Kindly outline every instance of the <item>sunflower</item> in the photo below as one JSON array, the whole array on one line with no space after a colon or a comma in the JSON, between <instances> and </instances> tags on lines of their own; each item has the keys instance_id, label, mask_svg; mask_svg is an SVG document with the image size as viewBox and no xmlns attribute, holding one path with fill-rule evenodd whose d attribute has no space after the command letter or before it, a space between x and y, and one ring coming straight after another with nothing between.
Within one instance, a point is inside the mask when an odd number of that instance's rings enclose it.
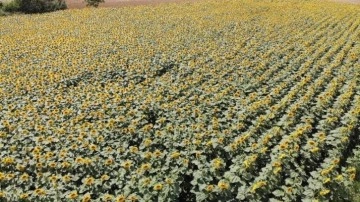
<instances>
[{"instance_id":1,"label":"sunflower","mask_svg":"<svg viewBox=\"0 0 360 202\"><path fill-rule=\"evenodd\" d=\"M90 202L91 201L91 197L90 193L86 193L82 198L81 202L82 201L83 202Z\"/></svg>"},{"instance_id":2,"label":"sunflower","mask_svg":"<svg viewBox=\"0 0 360 202\"><path fill-rule=\"evenodd\" d=\"M151 169L151 164L150 163L146 163L141 165L141 170L146 171Z\"/></svg>"},{"instance_id":3,"label":"sunflower","mask_svg":"<svg viewBox=\"0 0 360 202\"><path fill-rule=\"evenodd\" d=\"M163 154L162 153L160 150L156 149L153 153L155 157L159 157Z\"/></svg>"},{"instance_id":4,"label":"sunflower","mask_svg":"<svg viewBox=\"0 0 360 202\"><path fill-rule=\"evenodd\" d=\"M215 169L219 169L223 167L223 160L221 158L217 158L213 160L212 164Z\"/></svg>"},{"instance_id":5,"label":"sunflower","mask_svg":"<svg viewBox=\"0 0 360 202\"><path fill-rule=\"evenodd\" d=\"M106 174L105 174L101 176L101 181L104 181L102 182L107 181L110 179L110 176Z\"/></svg>"},{"instance_id":6,"label":"sunflower","mask_svg":"<svg viewBox=\"0 0 360 202\"><path fill-rule=\"evenodd\" d=\"M230 186L228 182L223 181L219 181L217 186L218 186L219 189L223 191L226 190L228 190Z\"/></svg>"},{"instance_id":7,"label":"sunflower","mask_svg":"<svg viewBox=\"0 0 360 202\"><path fill-rule=\"evenodd\" d=\"M27 193L23 193L21 194L20 194L19 198L25 200L29 198L29 194ZM1 197L0 196L0 198L1 198Z\"/></svg>"},{"instance_id":8,"label":"sunflower","mask_svg":"<svg viewBox=\"0 0 360 202\"><path fill-rule=\"evenodd\" d=\"M215 188L214 185L207 185L205 189L207 192L212 192L214 189Z\"/></svg>"},{"instance_id":9,"label":"sunflower","mask_svg":"<svg viewBox=\"0 0 360 202\"><path fill-rule=\"evenodd\" d=\"M45 190L41 188L38 188L34 190L34 194L37 196L42 196L46 195L46 191Z\"/></svg>"},{"instance_id":10,"label":"sunflower","mask_svg":"<svg viewBox=\"0 0 360 202\"><path fill-rule=\"evenodd\" d=\"M155 191L159 191L162 190L163 186L161 183L158 183L154 185L153 188Z\"/></svg>"},{"instance_id":11,"label":"sunflower","mask_svg":"<svg viewBox=\"0 0 360 202\"><path fill-rule=\"evenodd\" d=\"M319 194L322 196L324 196L330 193L330 190L328 189L323 189L325 190L321 190Z\"/></svg>"},{"instance_id":12,"label":"sunflower","mask_svg":"<svg viewBox=\"0 0 360 202\"><path fill-rule=\"evenodd\" d=\"M116 197L116 202L125 202L126 201L126 197L124 195L120 195Z\"/></svg>"},{"instance_id":13,"label":"sunflower","mask_svg":"<svg viewBox=\"0 0 360 202\"><path fill-rule=\"evenodd\" d=\"M104 194L102 198L102 199L104 202L108 201L112 201L114 197L113 195L108 194Z\"/></svg>"},{"instance_id":14,"label":"sunflower","mask_svg":"<svg viewBox=\"0 0 360 202\"><path fill-rule=\"evenodd\" d=\"M29 175L26 173L25 173L21 175L20 178L21 181L26 182L29 180ZM1 178L0 179L1 182ZM0 176L1 177L1 174Z\"/></svg>"},{"instance_id":15,"label":"sunflower","mask_svg":"<svg viewBox=\"0 0 360 202\"><path fill-rule=\"evenodd\" d=\"M129 169L130 169L132 165L132 161L131 160L127 160L125 161L120 165L123 167L128 170Z\"/></svg>"},{"instance_id":16,"label":"sunflower","mask_svg":"<svg viewBox=\"0 0 360 202\"><path fill-rule=\"evenodd\" d=\"M180 157L181 153L177 151L176 151L171 154L171 158L176 159Z\"/></svg>"},{"instance_id":17,"label":"sunflower","mask_svg":"<svg viewBox=\"0 0 360 202\"><path fill-rule=\"evenodd\" d=\"M251 191L253 193L255 193L257 189L258 189L267 185L267 182L265 181L260 181L258 182L257 182L252 186Z\"/></svg>"},{"instance_id":18,"label":"sunflower","mask_svg":"<svg viewBox=\"0 0 360 202\"><path fill-rule=\"evenodd\" d=\"M83 184L88 185L86 186L90 186L94 184L95 183L95 179L92 177L88 177L83 179Z\"/></svg>"},{"instance_id":19,"label":"sunflower","mask_svg":"<svg viewBox=\"0 0 360 202\"><path fill-rule=\"evenodd\" d=\"M74 191L70 192L67 196L67 198L74 200L75 199L78 197L78 192L77 191Z\"/></svg>"}]
</instances>

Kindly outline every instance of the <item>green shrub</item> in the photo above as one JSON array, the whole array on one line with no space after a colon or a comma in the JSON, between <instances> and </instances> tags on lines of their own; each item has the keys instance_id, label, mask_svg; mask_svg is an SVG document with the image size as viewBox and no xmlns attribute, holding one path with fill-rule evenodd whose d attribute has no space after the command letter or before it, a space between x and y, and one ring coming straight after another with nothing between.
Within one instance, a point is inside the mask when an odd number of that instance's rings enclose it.
<instances>
[{"instance_id":1,"label":"green shrub","mask_svg":"<svg viewBox=\"0 0 360 202\"><path fill-rule=\"evenodd\" d=\"M84 1L88 4L86 5L89 6L98 7L100 3L104 3L106 1L102 0L86 0Z\"/></svg>"},{"instance_id":2,"label":"green shrub","mask_svg":"<svg viewBox=\"0 0 360 202\"><path fill-rule=\"evenodd\" d=\"M49 12L53 11L66 9L67 7L65 0L13 0L13 1L3 4L2 9L4 13L22 12L25 13L40 13ZM0 3L0 7L1 9L1 5Z\"/></svg>"},{"instance_id":3,"label":"green shrub","mask_svg":"<svg viewBox=\"0 0 360 202\"><path fill-rule=\"evenodd\" d=\"M28 13L41 13L54 11L58 10L62 10L67 8L66 4L64 0L15 0L19 2L21 12Z\"/></svg>"},{"instance_id":4,"label":"green shrub","mask_svg":"<svg viewBox=\"0 0 360 202\"><path fill-rule=\"evenodd\" d=\"M4 4L2 4L4 3L0 1L0 16L5 16L6 14L2 9Z\"/></svg>"},{"instance_id":5,"label":"green shrub","mask_svg":"<svg viewBox=\"0 0 360 202\"><path fill-rule=\"evenodd\" d=\"M2 10L6 12L16 12L20 11L20 6L18 1L16 0L14 0L10 2L4 4Z\"/></svg>"},{"instance_id":6,"label":"green shrub","mask_svg":"<svg viewBox=\"0 0 360 202\"><path fill-rule=\"evenodd\" d=\"M0 16L6 16L8 14L6 13L5 13L0 7Z\"/></svg>"}]
</instances>

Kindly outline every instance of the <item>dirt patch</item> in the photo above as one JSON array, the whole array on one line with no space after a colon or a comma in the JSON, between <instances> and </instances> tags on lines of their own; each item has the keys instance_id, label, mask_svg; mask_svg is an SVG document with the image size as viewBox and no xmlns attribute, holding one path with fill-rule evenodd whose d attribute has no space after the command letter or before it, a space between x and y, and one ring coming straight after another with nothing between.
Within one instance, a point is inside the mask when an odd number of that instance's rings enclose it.
<instances>
[{"instance_id":1,"label":"dirt patch","mask_svg":"<svg viewBox=\"0 0 360 202\"><path fill-rule=\"evenodd\" d=\"M336 2L347 3L356 4L360 4L360 0L332 0Z\"/></svg>"},{"instance_id":2,"label":"dirt patch","mask_svg":"<svg viewBox=\"0 0 360 202\"><path fill-rule=\"evenodd\" d=\"M101 7L119 7L135 5L154 5L162 3L181 2L191 2L196 0L105 0L105 3L102 3L98 6ZM86 7L86 3L84 3L84 0L66 0L67 5L69 9L83 8Z\"/></svg>"}]
</instances>

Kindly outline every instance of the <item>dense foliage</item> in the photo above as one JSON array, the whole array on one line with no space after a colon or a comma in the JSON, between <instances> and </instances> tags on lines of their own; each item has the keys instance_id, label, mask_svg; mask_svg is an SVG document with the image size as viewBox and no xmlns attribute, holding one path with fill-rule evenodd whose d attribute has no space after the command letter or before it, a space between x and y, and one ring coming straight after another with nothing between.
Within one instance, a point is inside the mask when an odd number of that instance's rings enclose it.
<instances>
[{"instance_id":1,"label":"dense foliage","mask_svg":"<svg viewBox=\"0 0 360 202\"><path fill-rule=\"evenodd\" d=\"M4 4L2 3L1 2L2 6L0 8L1 11L12 13L19 12L20 8L20 6L18 1L14 0L15 1L11 1Z\"/></svg>"},{"instance_id":2,"label":"dense foliage","mask_svg":"<svg viewBox=\"0 0 360 202\"><path fill-rule=\"evenodd\" d=\"M48 12L65 9L67 8L66 4L64 0L16 0L19 1L20 9L21 12L28 13L39 13Z\"/></svg>"},{"instance_id":3,"label":"dense foliage","mask_svg":"<svg viewBox=\"0 0 360 202\"><path fill-rule=\"evenodd\" d=\"M73 10L29 16L12 16L0 18L0 197L5 201L89 201L93 199L105 201L253 201L345 201L350 186L358 177L359 138L360 98L360 7L324 2L228 0L224 1L209 0L195 3L171 4L149 7L144 6L113 9L93 9Z\"/></svg>"},{"instance_id":4,"label":"dense foliage","mask_svg":"<svg viewBox=\"0 0 360 202\"><path fill-rule=\"evenodd\" d=\"M31 14L32 13L39 13L50 12L59 10L63 10L67 8L67 6L64 0L13 0L8 2L4 5L2 10L12 13L15 12L19 12Z\"/></svg>"}]
</instances>

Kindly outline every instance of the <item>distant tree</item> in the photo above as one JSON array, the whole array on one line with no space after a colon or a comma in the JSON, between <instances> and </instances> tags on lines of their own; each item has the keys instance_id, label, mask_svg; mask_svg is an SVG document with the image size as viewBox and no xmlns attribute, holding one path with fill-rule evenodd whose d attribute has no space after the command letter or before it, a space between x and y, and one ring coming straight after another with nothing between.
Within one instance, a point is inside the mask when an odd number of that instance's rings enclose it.
<instances>
[{"instance_id":1,"label":"distant tree","mask_svg":"<svg viewBox=\"0 0 360 202\"><path fill-rule=\"evenodd\" d=\"M106 1L104 0L84 0L87 4L87 6L98 7L100 3L104 3Z\"/></svg>"}]
</instances>

